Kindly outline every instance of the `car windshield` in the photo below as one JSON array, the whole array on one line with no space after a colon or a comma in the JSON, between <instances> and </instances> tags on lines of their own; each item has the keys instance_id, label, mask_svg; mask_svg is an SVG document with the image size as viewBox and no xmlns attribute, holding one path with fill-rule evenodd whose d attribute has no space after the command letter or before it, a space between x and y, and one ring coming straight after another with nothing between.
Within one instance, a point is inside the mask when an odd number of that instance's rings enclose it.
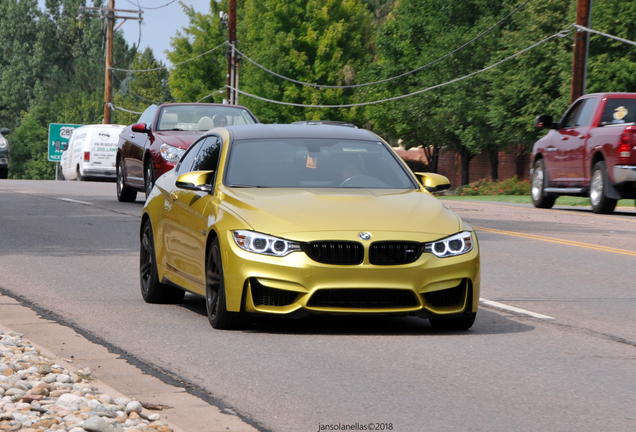
<instances>
[{"instance_id":1,"label":"car windshield","mask_svg":"<svg viewBox=\"0 0 636 432\"><path fill-rule=\"evenodd\" d=\"M226 170L225 184L231 187L315 188L371 188L394 189L414 189L415 185L405 169L387 147L382 142L349 140L313 139L272 139L236 141L232 144Z\"/></svg>"},{"instance_id":2,"label":"car windshield","mask_svg":"<svg viewBox=\"0 0 636 432\"><path fill-rule=\"evenodd\" d=\"M191 130L206 131L216 127L233 125L254 124L256 122L252 116L246 109L235 107L203 105L177 105L162 107L159 117L157 130L161 131L178 130Z\"/></svg>"}]
</instances>

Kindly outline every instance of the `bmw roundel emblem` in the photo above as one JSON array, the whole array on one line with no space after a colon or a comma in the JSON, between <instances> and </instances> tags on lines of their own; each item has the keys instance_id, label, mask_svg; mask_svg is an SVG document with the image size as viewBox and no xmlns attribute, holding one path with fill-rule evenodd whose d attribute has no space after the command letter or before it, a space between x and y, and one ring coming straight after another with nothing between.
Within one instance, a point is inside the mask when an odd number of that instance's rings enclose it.
<instances>
[{"instance_id":1,"label":"bmw roundel emblem","mask_svg":"<svg viewBox=\"0 0 636 432\"><path fill-rule=\"evenodd\" d=\"M369 240L371 238L371 234L367 232L362 232L358 234L358 235L361 240Z\"/></svg>"}]
</instances>

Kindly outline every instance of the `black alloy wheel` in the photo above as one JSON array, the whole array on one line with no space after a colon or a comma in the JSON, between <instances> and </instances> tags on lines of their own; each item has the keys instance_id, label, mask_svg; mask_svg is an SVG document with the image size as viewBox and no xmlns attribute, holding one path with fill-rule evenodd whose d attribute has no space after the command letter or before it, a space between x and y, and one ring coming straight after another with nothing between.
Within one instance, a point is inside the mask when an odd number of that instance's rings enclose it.
<instances>
[{"instance_id":1,"label":"black alloy wheel","mask_svg":"<svg viewBox=\"0 0 636 432\"><path fill-rule=\"evenodd\" d=\"M155 182L154 170L153 169L152 162L149 158L145 163L144 176L144 183L145 189L146 199L148 198L154 186Z\"/></svg>"},{"instance_id":2,"label":"black alloy wheel","mask_svg":"<svg viewBox=\"0 0 636 432\"><path fill-rule=\"evenodd\" d=\"M116 166L116 188L118 201L123 202L134 202L136 199L137 191L129 187L125 183L123 169L121 160L118 156Z\"/></svg>"},{"instance_id":3,"label":"black alloy wheel","mask_svg":"<svg viewBox=\"0 0 636 432\"><path fill-rule=\"evenodd\" d=\"M242 324L242 318L240 313L230 312L227 309L223 271L223 267L220 248L218 238L215 238L210 247L207 258L206 271L206 308L209 321L212 327L216 329L227 329L227 330L240 328Z\"/></svg>"},{"instance_id":4,"label":"black alloy wheel","mask_svg":"<svg viewBox=\"0 0 636 432\"><path fill-rule=\"evenodd\" d=\"M148 303L158 303L169 304L181 303L186 291L159 282L158 276L152 227L149 218L143 224L140 245L140 262L139 266L140 272L140 286L143 299Z\"/></svg>"}]
</instances>

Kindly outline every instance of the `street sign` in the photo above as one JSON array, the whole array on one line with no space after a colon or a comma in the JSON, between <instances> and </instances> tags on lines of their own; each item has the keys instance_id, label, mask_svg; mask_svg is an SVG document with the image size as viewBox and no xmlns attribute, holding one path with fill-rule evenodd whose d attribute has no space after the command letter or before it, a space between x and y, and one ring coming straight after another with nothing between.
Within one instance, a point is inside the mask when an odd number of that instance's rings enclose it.
<instances>
[{"instance_id":1,"label":"street sign","mask_svg":"<svg viewBox=\"0 0 636 432\"><path fill-rule=\"evenodd\" d=\"M49 124L48 147L48 162L60 162L62 153L62 144L68 143L68 139L69 139L73 130L84 125L66 124Z\"/></svg>"}]
</instances>

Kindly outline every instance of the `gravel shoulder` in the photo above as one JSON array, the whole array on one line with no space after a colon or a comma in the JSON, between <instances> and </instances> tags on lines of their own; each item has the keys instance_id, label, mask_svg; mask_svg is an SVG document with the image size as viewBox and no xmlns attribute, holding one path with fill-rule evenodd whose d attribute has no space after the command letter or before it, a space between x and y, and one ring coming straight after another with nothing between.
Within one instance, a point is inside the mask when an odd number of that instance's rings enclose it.
<instances>
[{"instance_id":1,"label":"gravel shoulder","mask_svg":"<svg viewBox=\"0 0 636 432\"><path fill-rule=\"evenodd\" d=\"M228 408L213 405L195 395L185 387L174 385L131 363L120 354L112 352L106 347L91 341L70 327L42 317L13 298L0 293L0 394L0 430L45 431L53 430L82 431L143 431L176 432L214 430L250 432L259 430L242 419ZM54 420L38 424L38 416L40 421L45 418L56 419L57 425ZM92 422L100 425L105 429L96 429Z\"/></svg>"}]
</instances>

